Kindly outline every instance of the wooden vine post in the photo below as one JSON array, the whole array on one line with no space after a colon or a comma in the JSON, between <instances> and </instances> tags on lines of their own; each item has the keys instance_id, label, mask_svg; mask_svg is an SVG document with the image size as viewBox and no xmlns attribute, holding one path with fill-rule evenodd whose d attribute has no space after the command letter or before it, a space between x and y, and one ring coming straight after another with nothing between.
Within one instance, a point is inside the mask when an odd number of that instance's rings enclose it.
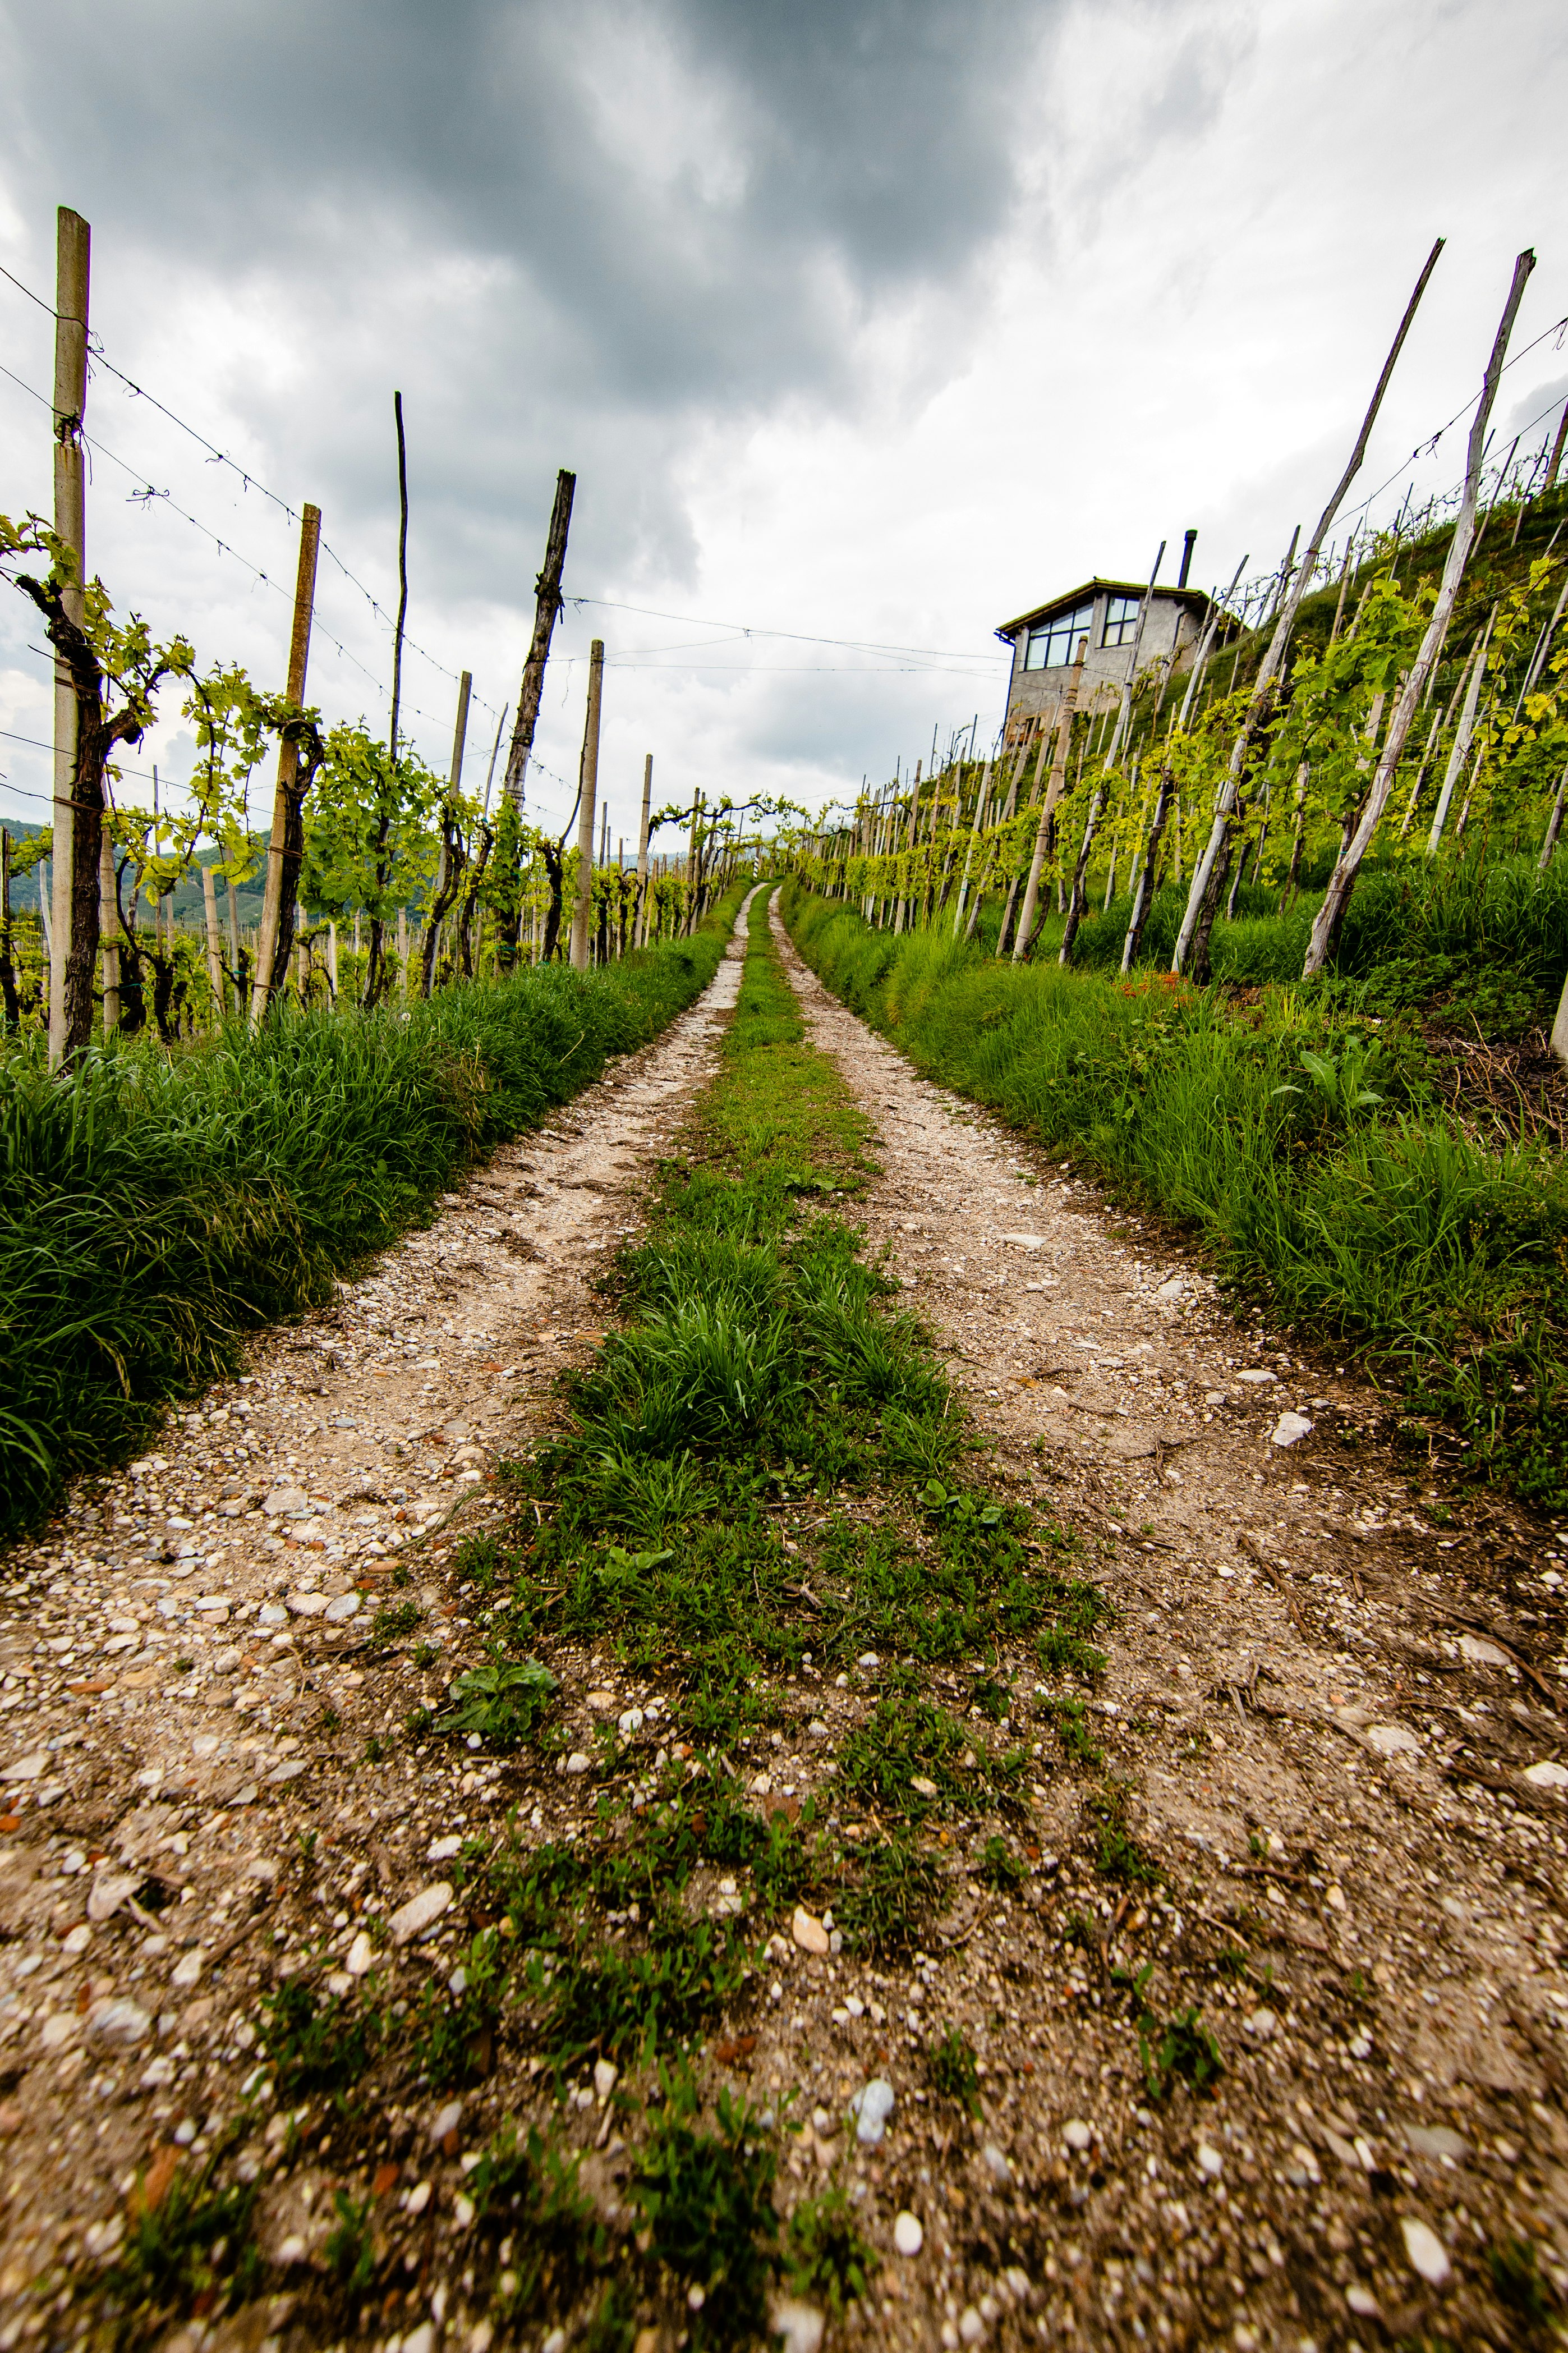
<instances>
[{"instance_id":1,"label":"wooden vine post","mask_svg":"<svg viewBox=\"0 0 1568 2353\"><path fill-rule=\"evenodd\" d=\"M215 1027L221 1029L226 1011L221 940L214 875L211 864L201 864L208 976L214 999ZM108 990L106 975L106 1021Z\"/></svg>"},{"instance_id":2,"label":"wooden vine post","mask_svg":"<svg viewBox=\"0 0 1568 2353\"><path fill-rule=\"evenodd\" d=\"M653 754L649 751L645 756L645 762L637 871L637 918L634 929L634 946L643 946L647 942L650 812L653 767Z\"/></svg>"},{"instance_id":3,"label":"wooden vine post","mask_svg":"<svg viewBox=\"0 0 1568 2353\"><path fill-rule=\"evenodd\" d=\"M1303 965L1304 978L1321 970L1332 950L1360 866L1385 807L1408 733L1447 629L1474 536L1479 488L1489 418L1516 315L1536 258L1529 248L1517 257L1510 288L1496 335L1471 427L1463 494L1436 599L1420 649L1401 690L1373 782L1353 835L1342 849L1316 917ZM1475 684L1484 667L1484 651L1477 656Z\"/></svg>"},{"instance_id":4,"label":"wooden vine post","mask_svg":"<svg viewBox=\"0 0 1568 2353\"><path fill-rule=\"evenodd\" d=\"M604 657L604 641L595 639L591 643L586 720L584 742L578 842L578 868L569 961L575 969L584 970L588 967L593 895L597 772Z\"/></svg>"},{"instance_id":5,"label":"wooden vine post","mask_svg":"<svg viewBox=\"0 0 1568 2353\"><path fill-rule=\"evenodd\" d=\"M543 565L536 579L536 609L531 646L525 663L503 787L520 815L523 805L526 769L535 731L550 645L562 607L561 589L576 476L563 469L558 475Z\"/></svg>"},{"instance_id":6,"label":"wooden vine post","mask_svg":"<svg viewBox=\"0 0 1568 2353\"><path fill-rule=\"evenodd\" d=\"M97 826L78 826L78 703L75 681L64 659L55 660L54 779L52 818L52 946L49 974L49 1061L52 1069L61 1064L71 1036L81 1032L79 998L86 993L90 1027L90 995L97 943L92 921L99 888L99 818ZM53 479L54 530L75 559L75 575L63 591L65 617L80 628L85 612L85 472L81 435L86 399L90 247L90 226L75 212L62 206L58 211ZM79 852L89 852L85 875Z\"/></svg>"},{"instance_id":7,"label":"wooden vine post","mask_svg":"<svg viewBox=\"0 0 1568 2353\"><path fill-rule=\"evenodd\" d=\"M289 915L293 904L292 838L298 818L297 797L299 752L297 744L287 734L280 744L274 807L250 1008L252 1022L260 1021L284 971L274 972L281 951L285 972L291 929ZM289 703L302 705L306 681L321 515L318 507L306 503L302 513L287 689Z\"/></svg>"},{"instance_id":8,"label":"wooden vine post","mask_svg":"<svg viewBox=\"0 0 1568 2353\"><path fill-rule=\"evenodd\" d=\"M102 960L103 1027L105 1037L117 1033L121 1018L121 967L116 879L112 843L107 828L103 828L100 839L100 934ZM222 1000L218 1002L221 1018Z\"/></svg>"},{"instance_id":9,"label":"wooden vine post","mask_svg":"<svg viewBox=\"0 0 1568 2353\"><path fill-rule=\"evenodd\" d=\"M1259 668L1217 799L1208 839L1195 864L1187 905L1173 955L1172 971L1182 973L1192 953L1201 976L1209 932L1228 859L1234 815L1251 752L1272 713L1300 605L1315 573L1322 544L1352 481L1359 470L1385 393L1420 301L1446 242L1436 239L1420 274L1383 368L1345 470L1321 515L1307 550L1289 582L1282 581L1278 615L1268 649Z\"/></svg>"}]
</instances>

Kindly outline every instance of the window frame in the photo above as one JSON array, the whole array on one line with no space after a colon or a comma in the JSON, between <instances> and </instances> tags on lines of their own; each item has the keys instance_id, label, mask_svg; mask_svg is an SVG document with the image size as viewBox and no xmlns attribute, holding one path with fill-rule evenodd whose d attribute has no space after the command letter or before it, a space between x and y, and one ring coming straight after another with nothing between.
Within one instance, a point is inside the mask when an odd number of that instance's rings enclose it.
<instances>
[{"instance_id":1,"label":"window frame","mask_svg":"<svg viewBox=\"0 0 1568 2353\"><path fill-rule=\"evenodd\" d=\"M1092 598L1066 613L1060 613L1025 632L1023 670L1035 673L1070 667L1079 637L1093 638L1094 602ZM1043 659L1033 659L1037 643L1044 649Z\"/></svg>"},{"instance_id":2,"label":"window frame","mask_svg":"<svg viewBox=\"0 0 1568 2353\"><path fill-rule=\"evenodd\" d=\"M1134 643L1142 600L1141 595L1108 596L1100 639L1102 649L1118 649Z\"/></svg>"}]
</instances>

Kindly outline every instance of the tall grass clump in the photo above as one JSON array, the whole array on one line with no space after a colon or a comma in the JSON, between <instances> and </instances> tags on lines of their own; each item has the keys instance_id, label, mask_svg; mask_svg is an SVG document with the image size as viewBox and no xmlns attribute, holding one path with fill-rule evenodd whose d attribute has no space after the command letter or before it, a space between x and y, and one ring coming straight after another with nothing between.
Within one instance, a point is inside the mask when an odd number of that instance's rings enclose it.
<instances>
[{"instance_id":1,"label":"tall grass clump","mask_svg":"<svg viewBox=\"0 0 1568 2353\"><path fill-rule=\"evenodd\" d=\"M24 1525L54 1496L66 1472L109 1462L144 1434L159 1404L231 1369L246 1330L320 1305L338 1275L425 1217L437 1195L478 1157L536 1123L599 1076L607 1057L642 1046L700 993L718 965L742 885L699 932L584 975L557 965L447 988L400 1013L279 1009L255 1035L237 1022L209 1044L171 1059L155 1046L110 1039L67 1077L50 1076L41 1039L16 1043L0 1064L0 1532Z\"/></svg>"},{"instance_id":2,"label":"tall grass clump","mask_svg":"<svg viewBox=\"0 0 1568 2353\"><path fill-rule=\"evenodd\" d=\"M998 1111L1055 1149L1069 1147L1130 1194L1195 1231L1223 1274L1268 1299L1276 1313L1323 1345L1355 1346L1410 1408L1447 1417L1458 1431L1461 1467L1553 1506L1568 1498L1568 1177L1559 1158L1535 1144L1488 1148L1463 1132L1425 1084L1421 1048L1411 1032L1380 1032L1342 982L1316 991L1274 986L1247 1004L1158 976L1005 965L929 930L896 938L868 930L857 913L788 885L784 908L797 944L828 987L894 1039L923 1071ZM1510 893L1504 868L1480 917L1462 915L1438 885L1422 902L1426 938L1459 937L1478 921L1550 963L1561 895ZM1354 951L1376 965L1382 939L1405 935L1369 887Z\"/></svg>"}]
</instances>

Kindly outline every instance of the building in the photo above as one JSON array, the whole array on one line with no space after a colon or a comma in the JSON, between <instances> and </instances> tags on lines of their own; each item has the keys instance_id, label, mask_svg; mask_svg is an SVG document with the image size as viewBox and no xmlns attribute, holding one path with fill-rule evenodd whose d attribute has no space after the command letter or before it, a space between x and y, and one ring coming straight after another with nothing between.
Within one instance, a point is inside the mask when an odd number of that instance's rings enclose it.
<instances>
[{"instance_id":1,"label":"building","mask_svg":"<svg viewBox=\"0 0 1568 2353\"><path fill-rule=\"evenodd\" d=\"M1184 584L1150 591L1145 584L1097 577L999 627L995 634L1013 648L1006 711L1006 737L1012 741L1061 702L1080 638L1088 640L1079 708L1101 709L1120 696L1133 650L1141 605L1148 596L1150 610L1138 656L1141 675L1157 662L1179 668L1196 645L1210 602L1205 592L1186 587Z\"/></svg>"}]
</instances>

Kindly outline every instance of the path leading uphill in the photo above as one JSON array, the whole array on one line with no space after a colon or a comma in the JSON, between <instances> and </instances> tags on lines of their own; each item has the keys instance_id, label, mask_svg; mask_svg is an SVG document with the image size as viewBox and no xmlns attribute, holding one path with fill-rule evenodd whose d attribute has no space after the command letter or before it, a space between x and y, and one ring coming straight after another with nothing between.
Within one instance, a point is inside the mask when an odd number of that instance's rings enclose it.
<instances>
[{"instance_id":1,"label":"path leading uphill","mask_svg":"<svg viewBox=\"0 0 1568 2353\"><path fill-rule=\"evenodd\" d=\"M1076 1959L1060 1936L1068 1904L1047 1893L994 1944L992 2044L1031 2049L1028 2082L1016 2084L1007 2155L1053 2221L1034 2301L1089 2344L1209 2339L1219 2318L1238 2347L1499 2341L1495 2269L1516 2293L1510 2327L1568 2286L1568 1979L1561 1967L1568 1723L1560 1588L1568 1567L1553 1531L1501 1504L1456 1511L1378 1442L1381 1400L1247 1314L1237 1316L1166 1240L971 1104L924 1081L801 965L774 911L774 933L817 1046L834 1058L878 1128L882 1171L857 1208L932 1331L1003 1474L1085 1535L1120 1616L1092 1723L1135 1841L1163 1873L1159 1893L1102 1874L1093 1933ZM1199 2001L1226 2070L1207 2098L1142 2104L1128 2087L1128 1978L1153 1961L1143 2000L1163 2024ZM1036 1793L1038 1841L1067 1881L1094 1832L1069 1782Z\"/></svg>"},{"instance_id":2,"label":"path leading uphill","mask_svg":"<svg viewBox=\"0 0 1568 2353\"><path fill-rule=\"evenodd\" d=\"M845 2318L785 2305L788 2353L825 2345L1329 2348L1522 2342L1564 2287L1568 1981L1558 1968L1567 1775L1558 1546L1520 1513L1439 1497L1384 1451L1378 1399L1226 1304L1177 1249L969 1105L924 1082L805 973L774 925L810 1028L872 1120L880 1170L853 1208L942 1348L1004 1488L1059 1520L1117 1610L1094 1694L1026 1650L931 1677L959 1707L1001 1673L1012 1729L1036 1759L994 1818L948 1819L931 1847L945 1883L927 1950L864 1960L804 1912L699 2055L702 2080L777 2105L784 2204L841 2183L880 2265ZM626 2177L647 2117L612 2065L556 2082L516 2036L453 2095L416 2073L360 2105L321 2082L279 2102L258 2059L258 2020L293 1979L411 2028L472 1959L472 1859L507 1819L523 1852L589 1840L614 1792L595 1764L620 1712L616 1786L709 1769L681 1739L680 1675L654 1684L607 1640L552 1651L564 1754L494 1756L402 1729L482 1648L454 1550L495 1512L488 1470L557 1422L553 1377L590 1356L604 1317L593 1283L706 1082L742 971L740 935L705 997L668 1033L483 1170L308 1325L258 1335L246 1376L172 1420L161 1449L116 1479L80 1484L45 1542L0 1564L0 2349L74 2345L131 2238L174 2240L181 2197L216 2151L260 2259L255 2283L203 2301L197 2249L166 2353L315 2353L324 2310L384 2353L584 2343L587 2301L547 2336L518 2283L527 2233L474 2209L507 2116L539 2123L571 2158L605 2247L641 2245ZM880 1661L826 1675L805 1656L747 1799L837 1823L838 1757L877 1704ZM980 2060L973 2111L932 2088L931 2049L953 2026ZM775 1506L807 1607L824 1514L800 1497ZM748 1894L706 1863L689 1882L694 1922L736 1923ZM679 2353L688 2311L666 2295L652 2323L595 2342ZM860 2145L847 2106L874 2075L896 2101L884 2138Z\"/></svg>"}]
</instances>

